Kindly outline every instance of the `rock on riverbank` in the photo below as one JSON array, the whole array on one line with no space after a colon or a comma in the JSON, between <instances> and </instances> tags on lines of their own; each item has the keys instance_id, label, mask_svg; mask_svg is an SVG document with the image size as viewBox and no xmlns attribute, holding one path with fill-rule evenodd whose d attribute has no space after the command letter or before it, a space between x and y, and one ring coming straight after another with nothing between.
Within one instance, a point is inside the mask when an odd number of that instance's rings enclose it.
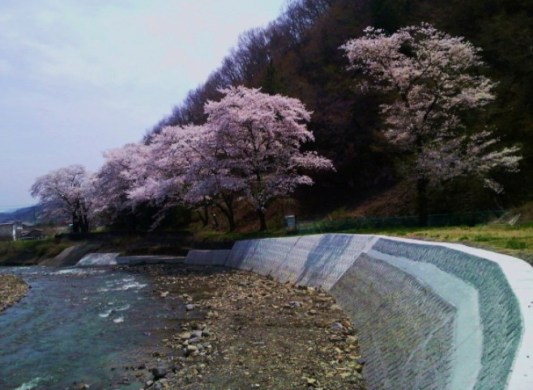
<instances>
[{"instance_id":1,"label":"rock on riverbank","mask_svg":"<svg viewBox=\"0 0 533 390\"><path fill-rule=\"evenodd\" d=\"M12 305L22 298L28 290L28 285L21 279L13 275L0 275L0 312Z\"/></svg>"},{"instance_id":2,"label":"rock on riverbank","mask_svg":"<svg viewBox=\"0 0 533 390\"><path fill-rule=\"evenodd\" d=\"M158 363L163 369L152 370L153 377L145 383L145 389L248 389L253 388L278 389L365 389L361 372L364 361L360 355L357 336L348 318L335 303L333 298L321 290L278 283L273 280L250 273L213 267L193 267L184 265L169 267L138 267L139 272L151 274L156 280L154 292L163 299L177 299L184 303L184 319L178 323L174 334L170 333L162 343L173 352L168 356L159 356Z\"/></svg>"}]
</instances>

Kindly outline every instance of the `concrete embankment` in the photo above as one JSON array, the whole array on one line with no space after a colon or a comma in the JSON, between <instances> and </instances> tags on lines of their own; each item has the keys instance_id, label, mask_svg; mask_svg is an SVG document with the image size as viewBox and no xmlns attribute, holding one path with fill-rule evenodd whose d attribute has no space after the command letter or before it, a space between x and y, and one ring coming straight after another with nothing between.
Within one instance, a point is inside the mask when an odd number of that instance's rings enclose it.
<instances>
[{"instance_id":1,"label":"concrete embankment","mask_svg":"<svg viewBox=\"0 0 533 390\"><path fill-rule=\"evenodd\" d=\"M280 281L322 287L331 293L350 316L358 331L363 355L368 359L364 372L369 388L384 389L533 389L533 267L518 259L457 244L435 243L366 235L326 234L309 236L239 241L231 251L190 252L186 259L187 264L213 264L248 270L273 277Z\"/></svg>"},{"instance_id":2,"label":"concrete embankment","mask_svg":"<svg viewBox=\"0 0 533 390\"><path fill-rule=\"evenodd\" d=\"M183 263L185 258L181 256L151 255L123 256L118 253L89 253L84 256L77 262L76 266L81 267L103 266L124 265L128 266L131 265L170 264L178 264Z\"/></svg>"},{"instance_id":3,"label":"concrete embankment","mask_svg":"<svg viewBox=\"0 0 533 390\"><path fill-rule=\"evenodd\" d=\"M45 260L39 263L39 265L46 266L60 267L69 266L73 266L77 264L79 260L88 254L95 251L99 249L99 245L94 243L85 243L81 244L75 245L69 247L65 249L60 253L56 256Z\"/></svg>"}]
</instances>

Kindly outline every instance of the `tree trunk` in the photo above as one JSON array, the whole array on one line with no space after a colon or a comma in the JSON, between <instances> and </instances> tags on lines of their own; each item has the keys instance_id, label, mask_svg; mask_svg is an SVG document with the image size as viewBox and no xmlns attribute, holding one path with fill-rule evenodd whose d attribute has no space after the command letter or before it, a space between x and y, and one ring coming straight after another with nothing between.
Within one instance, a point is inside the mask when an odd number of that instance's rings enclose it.
<instances>
[{"instance_id":1,"label":"tree trunk","mask_svg":"<svg viewBox=\"0 0 533 390\"><path fill-rule=\"evenodd\" d=\"M231 232L235 230L236 228L234 213L232 205L229 207L228 207L226 215L228 223L229 231Z\"/></svg>"},{"instance_id":2,"label":"tree trunk","mask_svg":"<svg viewBox=\"0 0 533 390\"><path fill-rule=\"evenodd\" d=\"M260 225L260 231L264 231L267 230L266 217L265 213L263 210L263 208L259 208L255 210L259 219Z\"/></svg>"},{"instance_id":3,"label":"tree trunk","mask_svg":"<svg viewBox=\"0 0 533 390\"><path fill-rule=\"evenodd\" d=\"M88 233L89 231L89 224L87 216L85 214L81 216L80 229L82 233Z\"/></svg>"},{"instance_id":4,"label":"tree trunk","mask_svg":"<svg viewBox=\"0 0 533 390\"><path fill-rule=\"evenodd\" d=\"M225 206L225 207L219 203L215 203L215 206L220 209L222 213L223 213L227 220L228 226L230 232L234 231L236 227L234 216L233 203L233 199L230 195L230 197L226 196L227 197L223 197L223 202Z\"/></svg>"},{"instance_id":5,"label":"tree trunk","mask_svg":"<svg viewBox=\"0 0 533 390\"><path fill-rule=\"evenodd\" d=\"M236 225L234 219L233 213L231 213L228 217L229 232L231 232L235 231L236 227Z\"/></svg>"},{"instance_id":6,"label":"tree trunk","mask_svg":"<svg viewBox=\"0 0 533 390\"><path fill-rule=\"evenodd\" d=\"M229 232L231 232L235 230L236 226L234 218L234 214L232 209L229 210L225 209L219 205L217 205L218 207L222 212L226 218L228 225Z\"/></svg>"},{"instance_id":7,"label":"tree trunk","mask_svg":"<svg viewBox=\"0 0 533 390\"><path fill-rule=\"evenodd\" d=\"M223 198L226 205L227 211L228 223L229 227L229 231L234 231L236 228L234 212L233 201L234 200L233 196L228 196Z\"/></svg>"},{"instance_id":8,"label":"tree trunk","mask_svg":"<svg viewBox=\"0 0 533 390\"><path fill-rule=\"evenodd\" d=\"M72 232L75 233L79 233L80 231L80 223L79 218L76 212L73 212L72 215Z\"/></svg>"},{"instance_id":9,"label":"tree trunk","mask_svg":"<svg viewBox=\"0 0 533 390\"><path fill-rule=\"evenodd\" d=\"M203 205L201 208L201 210L198 210L198 214L200 219L202 223L202 226L205 227L208 225L209 221L209 214L208 205Z\"/></svg>"},{"instance_id":10,"label":"tree trunk","mask_svg":"<svg viewBox=\"0 0 533 390\"><path fill-rule=\"evenodd\" d=\"M428 226L428 205L427 190L429 182L426 178L419 178L417 181L417 209L419 224L421 226Z\"/></svg>"}]
</instances>

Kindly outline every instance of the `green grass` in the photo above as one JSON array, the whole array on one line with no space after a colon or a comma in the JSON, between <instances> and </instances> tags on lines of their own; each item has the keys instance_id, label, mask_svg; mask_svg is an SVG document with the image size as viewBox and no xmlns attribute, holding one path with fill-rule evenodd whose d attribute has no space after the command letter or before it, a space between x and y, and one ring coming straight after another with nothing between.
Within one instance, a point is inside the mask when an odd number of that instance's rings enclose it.
<instances>
[{"instance_id":1,"label":"green grass","mask_svg":"<svg viewBox=\"0 0 533 390\"><path fill-rule=\"evenodd\" d=\"M455 242L511 255L526 260L533 265L533 222L514 226L491 224L472 227L463 226L449 227L411 228L349 229L342 233L369 234L377 234L436 241ZM74 243L67 240L57 241L53 239L44 240L8 242L0 242L0 264L19 264L26 265L35 264L44 259L54 257L66 248L79 242ZM183 255L188 248L181 247L181 243L175 242L169 238L160 240L144 239L140 237L121 237L101 242L102 250L119 251L129 254L157 253L162 254L176 254ZM198 243L204 242L212 244L215 248L217 244L226 245L228 241L269 237L277 237L288 236L283 227L262 232L224 232L209 230L204 230L196 232L194 239Z\"/></svg>"},{"instance_id":2,"label":"green grass","mask_svg":"<svg viewBox=\"0 0 533 390\"><path fill-rule=\"evenodd\" d=\"M4 241L0 242L0 265L5 264L16 264L29 265L36 264L41 260L55 256L68 247L73 244L69 242L57 242L53 239L40 240L16 241Z\"/></svg>"},{"instance_id":3,"label":"green grass","mask_svg":"<svg viewBox=\"0 0 533 390\"><path fill-rule=\"evenodd\" d=\"M344 233L365 234L378 234L434 241L454 242L507 254L523 259L533 264L533 222L514 226L490 224L471 227L465 226L420 228L410 227L406 228L354 229L341 231ZM194 234L196 242L206 242L211 243L216 247L217 243L240 240L273 237L282 237L288 235L282 227L261 232L226 232L210 230L199 230Z\"/></svg>"},{"instance_id":4,"label":"green grass","mask_svg":"<svg viewBox=\"0 0 533 390\"><path fill-rule=\"evenodd\" d=\"M465 226L449 227L415 228L386 229L359 231L349 231L352 233L370 233L413 238L425 240L454 242L490 250L521 258L533 264L533 223L512 226L492 224L469 227Z\"/></svg>"},{"instance_id":5,"label":"green grass","mask_svg":"<svg viewBox=\"0 0 533 390\"><path fill-rule=\"evenodd\" d=\"M342 231L343 233L366 234L378 234L434 241L441 241L458 243L506 254L520 258L533 265L533 223L512 226L492 224L473 226L475 227L461 226L451 227L409 228L353 229ZM287 235L283 228L264 232L241 233L235 232L228 233L213 231L202 231L197 233L197 239L210 242L223 241L229 241L269 237L281 237Z\"/></svg>"}]
</instances>

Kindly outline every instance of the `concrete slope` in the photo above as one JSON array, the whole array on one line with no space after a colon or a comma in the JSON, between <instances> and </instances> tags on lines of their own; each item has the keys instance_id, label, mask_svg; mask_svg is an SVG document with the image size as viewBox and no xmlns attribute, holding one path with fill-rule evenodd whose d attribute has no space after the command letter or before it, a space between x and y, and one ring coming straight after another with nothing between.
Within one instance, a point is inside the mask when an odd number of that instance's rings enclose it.
<instances>
[{"instance_id":1,"label":"concrete slope","mask_svg":"<svg viewBox=\"0 0 533 390\"><path fill-rule=\"evenodd\" d=\"M229 254L212 251L190 256L188 264L207 264L211 261L220 265L248 270L271 276L280 281L322 287L336 297L337 301L351 317L358 330L363 353L367 359L364 373L371 389L533 389L533 268L519 259L455 244L435 243L368 235L325 234L309 236L240 241L236 243Z\"/></svg>"},{"instance_id":2,"label":"concrete slope","mask_svg":"<svg viewBox=\"0 0 533 390\"><path fill-rule=\"evenodd\" d=\"M81 244L72 246L65 249L59 254L53 258L47 259L39 263L39 265L48 266L55 266L59 267L68 266L73 266L77 264L79 260L89 253L96 251L100 246L97 244L90 243Z\"/></svg>"}]
</instances>

